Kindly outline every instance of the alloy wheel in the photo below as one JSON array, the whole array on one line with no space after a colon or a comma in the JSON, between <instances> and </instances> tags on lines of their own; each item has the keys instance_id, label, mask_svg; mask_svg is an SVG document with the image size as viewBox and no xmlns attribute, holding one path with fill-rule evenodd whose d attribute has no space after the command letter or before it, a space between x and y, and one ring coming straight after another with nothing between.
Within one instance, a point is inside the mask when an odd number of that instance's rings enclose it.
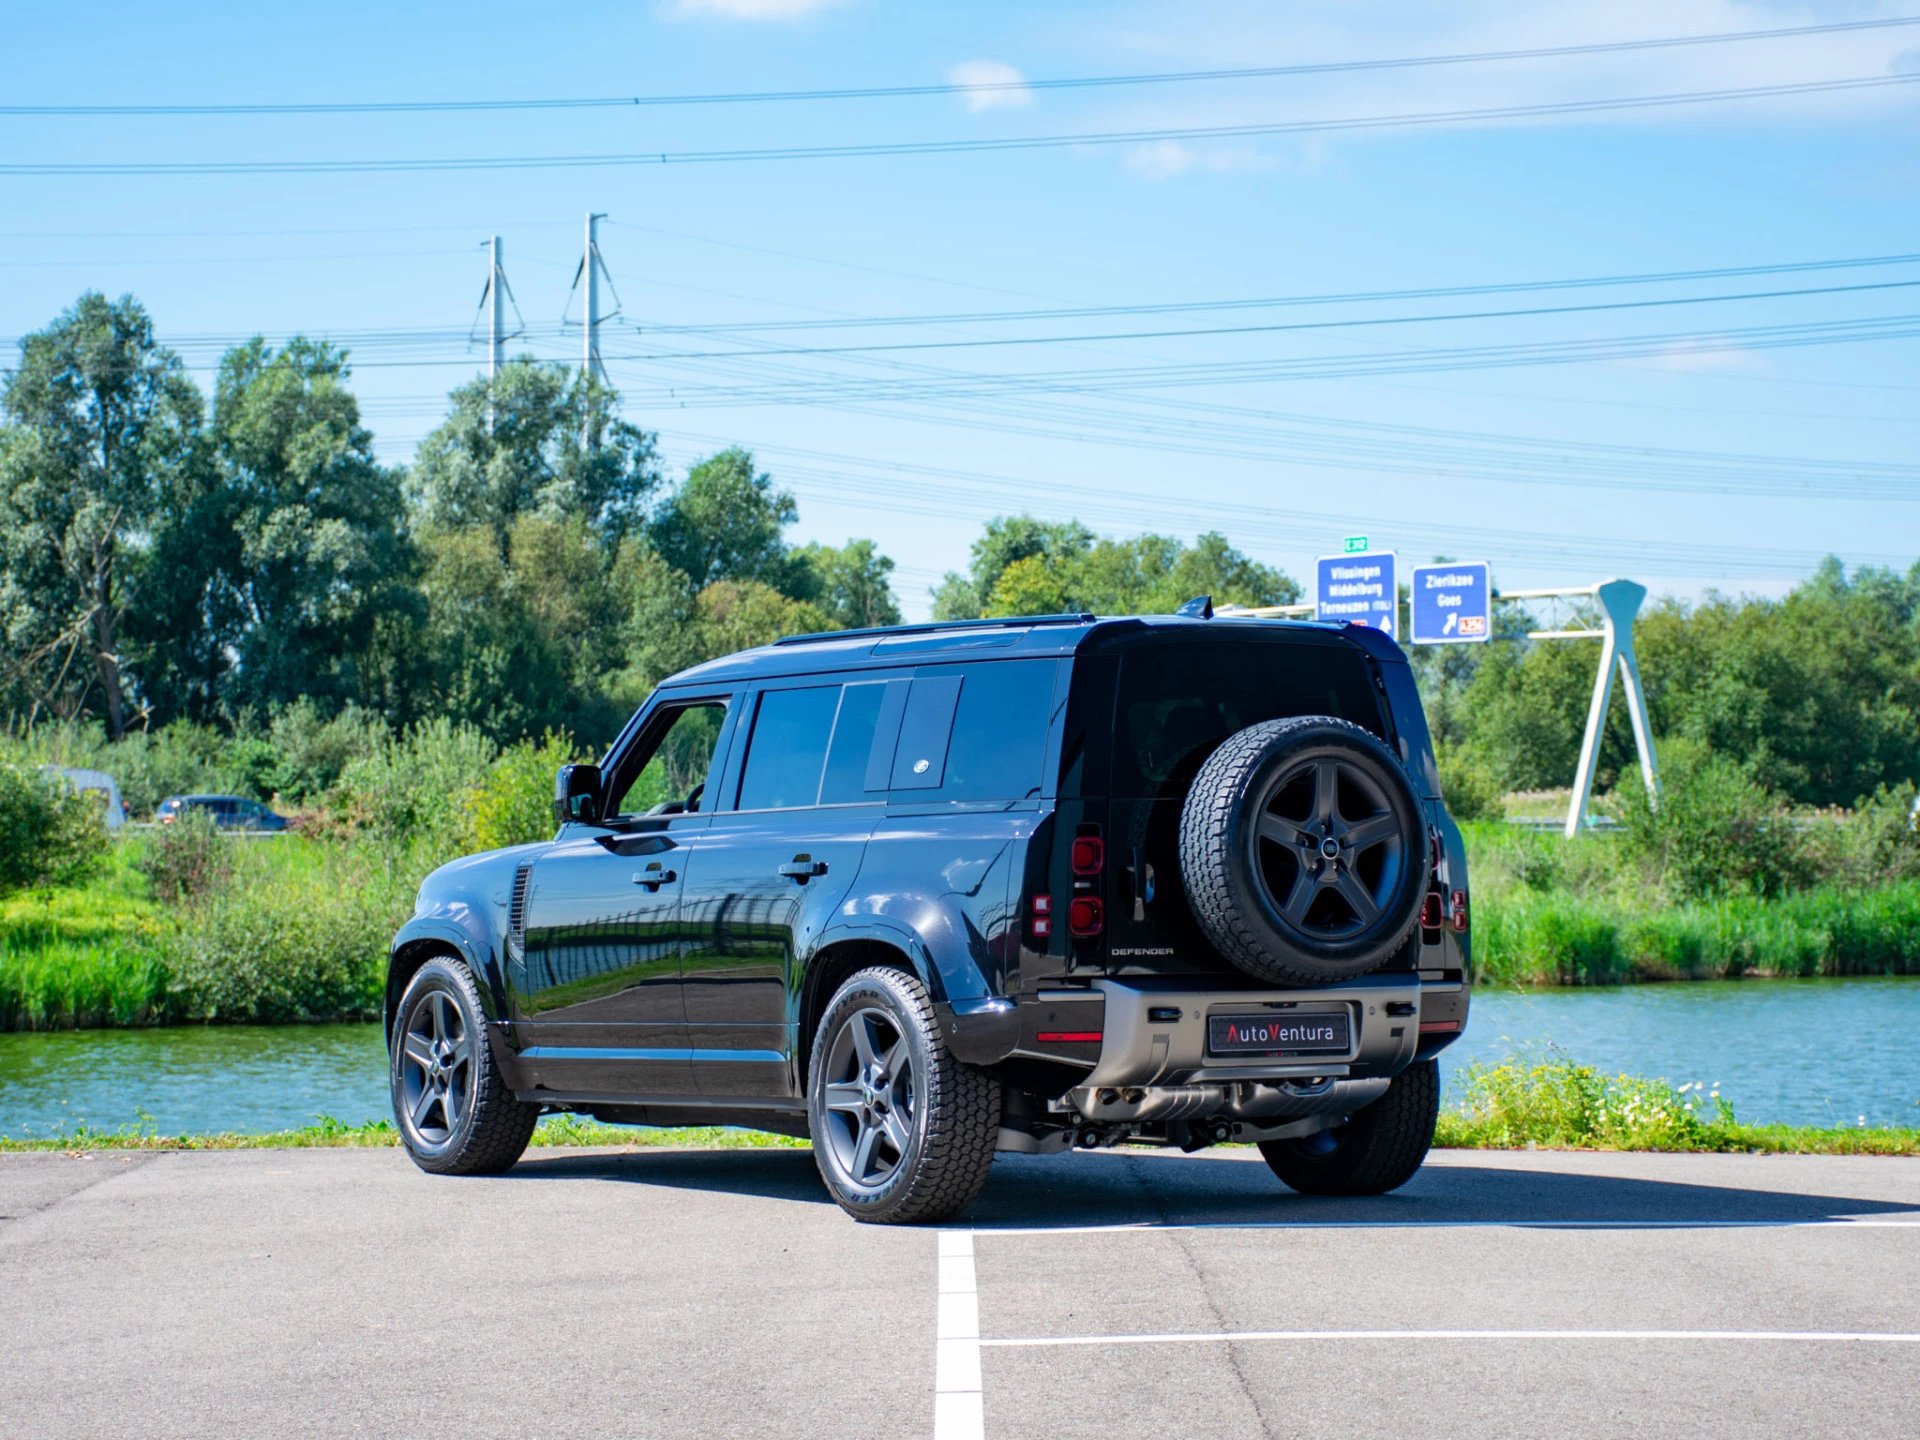
<instances>
[{"instance_id":1,"label":"alloy wheel","mask_svg":"<svg viewBox=\"0 0 1920 1440\"><path fill-rule=\"evenodd\" d=\"M1324 754L1304 760L1281 773L1265 793L1253 835L1254 869L1272 912L1297 931L1323 939L1346 939L1367 931L1391 904L1407 862L1403 820L1395 811L1389 793L1364 766Z\"/></svg>"},{"instance_id":2,"label":"alloy wheel","mask_svg":"<svg viewBox=\"0 0 1920 1440\"><path fill-rule=\"evenodd\" d=\"M458 1132L473 1103L474 1075L473 1041L460 1006L451 994L431 989L410 1013L401 1037L401 1108L411 1129L423 1144L435 1148L448 1144Z\"/></svg>"},{"instance_id":3,"label":"alloy wheel","mask_svg":"<svg viewBox=\"0 0 1920 1440\"><path fill-rule=\"evenodd\" d=\"M917 1097L912 1052L906 1036L888 1010L869 1006L856 1011L843 1022L825 1056L823 1104L825 1123L823 1141L834 1166L846 1183L859 1192L874 1193L885 1187L905 1160L914 1132Z\"/></svg>"}]
</instances>

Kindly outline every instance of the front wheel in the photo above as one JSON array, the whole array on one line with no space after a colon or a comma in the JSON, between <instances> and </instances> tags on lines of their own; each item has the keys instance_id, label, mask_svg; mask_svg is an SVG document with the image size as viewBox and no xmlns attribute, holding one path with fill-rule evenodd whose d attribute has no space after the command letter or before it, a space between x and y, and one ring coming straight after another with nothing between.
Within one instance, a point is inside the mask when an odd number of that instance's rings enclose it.
<instances>
[{"instance_id":1,"label":"front wheel","mask_svg":"<svg viewBox=\"0 0 1920 1440\"><path fill-rule=\"evenodd\" d=\"M424 964L408 983L396 1011L390 1049L390 1085L394 1112L404 1148L419 1167L432 1173L468 1175L501 1173L513 1165L529 1143L541 1106L515 1101L495 1063L476 981L464 965L448 957L437 957Z\"/></svg>"},{"instance_id":2,"label":"front wheel","mask_svg":"<svg viewBox=\"0 0 1920 1440\"><path fill-rule=\"evenodd\" d=\"M1384 1096L1357 1112L1347 1123L1300 1138L1260 1142L1259 1149L1278 1178L1293 1190L1312 1195L1355 1196L1384 1194L1406 1184L1419 1169L1430 1149L1439 1110L1440 1081L1437 1063L1429 1060L1410 1067L1393 1080Z\"/></svg>"},{"instance_id":3,"label":"front wheel","mask_svg":"<svg viewBox=\"0 0 1920 1440\"><path fill-rule=\"evenodd\" d=\"M978 1197L994 1157L1000 1118L1000 1087L995 1079L955 1059L941 1037L925 988L912 975L875 967L857 973L842 986L828 1008L813 1042L808 1084L809 1124L816 1163L833 1198L855 1219L876 1223L934 1222L948 1219L967 1208Z\"/></svg>"}]
</instances>

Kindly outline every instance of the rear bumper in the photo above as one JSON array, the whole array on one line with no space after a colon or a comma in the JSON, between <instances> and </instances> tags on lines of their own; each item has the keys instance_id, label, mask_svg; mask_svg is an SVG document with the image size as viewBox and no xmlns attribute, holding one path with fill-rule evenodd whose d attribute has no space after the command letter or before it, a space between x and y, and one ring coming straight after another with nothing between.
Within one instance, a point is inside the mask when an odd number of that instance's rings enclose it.
<instances>
[{"instance_id":1,"label":"rear bumper","mask_svg":"<svg viewBox=\"0 0 1920 1440\"><path fill-rule=\"evenodd\" d=\"M1389 1079L1414 1062L1421 1043L1422 982L1416 973L1373 974L1333 985L1298 989L1264 988L1224 990L1175 980L1095 980L1105 1002L1099 1056L1082 1085L1092 1087L1145 1087L1226 1084L1240 1081ZM1208 1048L1209 1015L1302 1017L1344 1010L1349 1020L1349 1045L1345 1053L1277 1056L1213 1055Z\"/></svg>"}]
</instances>

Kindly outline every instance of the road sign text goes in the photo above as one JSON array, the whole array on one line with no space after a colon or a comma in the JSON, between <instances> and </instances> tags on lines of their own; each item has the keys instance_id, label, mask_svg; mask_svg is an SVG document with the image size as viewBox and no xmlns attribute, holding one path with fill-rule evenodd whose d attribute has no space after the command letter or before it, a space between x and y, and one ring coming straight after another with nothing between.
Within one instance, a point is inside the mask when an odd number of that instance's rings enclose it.
<instances>
[{"instance_id":1,"label":"road sign text goes","mask_svg":"<svg viewBox=\"0 0 1920 1440\"><path fill-rule=\"evenodd\" d=\"M1412 567L1409 577L1410 593L1409 615L1411 643L1418 644L1480 643L1491 638L1492 591L1489 566L1485 561Z\"/></svg>"}]
</instances>

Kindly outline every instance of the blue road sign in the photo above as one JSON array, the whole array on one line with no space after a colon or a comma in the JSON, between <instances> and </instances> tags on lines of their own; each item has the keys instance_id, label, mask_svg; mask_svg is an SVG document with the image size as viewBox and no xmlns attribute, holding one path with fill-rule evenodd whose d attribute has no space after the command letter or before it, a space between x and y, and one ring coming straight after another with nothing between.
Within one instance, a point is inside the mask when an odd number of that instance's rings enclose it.
<instances>
[{"instance_id":1,"label":"blue road sign","mask_svg":"<svg viewBox=\"0 0 1920 1440\"><path fill-rule=\"evenodd\" d=\"M1387 551L1322 557L1317 561L1316 618L1322 621L1348 621L1370 625L1394 637L1398 606L1395 552Z\"/></svg>"},{"instance_id":2,"label":"blue road sign","mask_svg":"<svg viewBox=\"0 0 1920 1440\"><path fill-rule=\"evenodd\" d=\"M1413 567L1410 572L1410 627L1412 644L1444 644L1484 642L1491 638L1491 609L1492 595L1489 566L1485 561Z\"/></svg>"}]
</instances>

